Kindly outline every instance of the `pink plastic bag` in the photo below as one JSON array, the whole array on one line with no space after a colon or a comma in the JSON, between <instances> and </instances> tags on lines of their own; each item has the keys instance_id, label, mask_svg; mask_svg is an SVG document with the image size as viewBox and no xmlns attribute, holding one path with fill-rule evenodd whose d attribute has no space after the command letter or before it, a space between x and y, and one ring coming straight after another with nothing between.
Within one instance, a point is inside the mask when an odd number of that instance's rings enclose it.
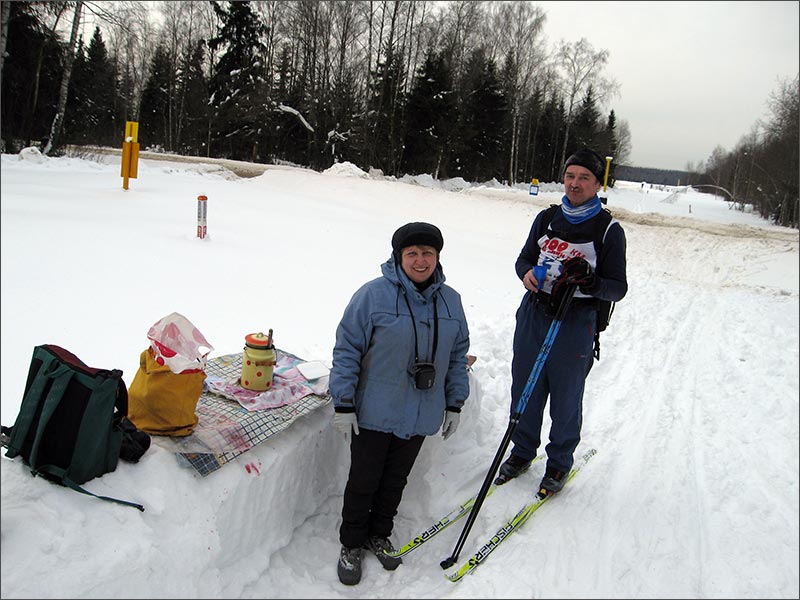
<instances>
[{"instance_id":1,"label":"pink plastic bag","mask_svg":"<svg viewBox=\"0 0 800 600\"><path fill-rule=\"evenodd\" d=\"M173 312L156 322L149 330L147 336L151 343L151 347L155 354L155 359L159 364L168 366L172 372L178 374L186 372L200 371L205 369L208 354L214 349L199 330L185 317L177 312Z\"/></svg>"}]
</instances>

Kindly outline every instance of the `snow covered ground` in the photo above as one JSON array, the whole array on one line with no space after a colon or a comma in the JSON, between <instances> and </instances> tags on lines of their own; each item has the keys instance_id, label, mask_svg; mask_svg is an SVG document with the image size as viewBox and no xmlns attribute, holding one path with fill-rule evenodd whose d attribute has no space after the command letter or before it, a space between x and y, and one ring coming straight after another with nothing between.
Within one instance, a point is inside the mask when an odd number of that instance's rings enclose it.
<instances>
[{"instance_id":1,"label":"snow covered ground","mask_svg":"<svg viewBox=\"0 0 800 600\"><path fill-rule=\"evenodd\" d=\"M86 483L91 491L143 503L146 512L100 501L31 477L21 460L2 459L0 595L4 598L546 598L798 598L798 520L798 230L776 227L711 195L618 182L607 201L628 235L629 294L617 307L587 384L582 449L597 448L597 455L577 478L474 572L455 585L446 580L438 563L451 554L463 526L459 521L388 573L371 555L365 558L363 583L349 589L336 579L341 501L349 460L344 440L332 429L332 408L324 406L205 479L180 466L167 444L158 439L138 464L120 463L116 471ZM543 184L537 197L527 189L416 177L395 181L339 164L323 174L293 167L271 167L258 177L238 178L222 165L141 160L138 177L123 191L117 156L47 159L30 152L2 156L0 185L2 424L14 424L34 345L60 344L94 367L121 368L130 385L151 324L174 310L187 316L214 346L212 357L241 351L245 334L273 328L277 346L305 359L330 363L335 327L355 288L379 274L395 229L410 220L437 223L446 239L441 259L448 282L461 292L471 329L471 353L478 356L460 428L446 443L437 435L426 440L401 504L392 539L401 544L479 489L508 424L511 347L514 313L524 290L512 267L536 213L562 197L560 184ZM540 460L526 475L487 498L460 557L467 557L533 494L544 466ZM208 238L196 238L196 196L208 196Z\"/></svg>"}]
</instances>

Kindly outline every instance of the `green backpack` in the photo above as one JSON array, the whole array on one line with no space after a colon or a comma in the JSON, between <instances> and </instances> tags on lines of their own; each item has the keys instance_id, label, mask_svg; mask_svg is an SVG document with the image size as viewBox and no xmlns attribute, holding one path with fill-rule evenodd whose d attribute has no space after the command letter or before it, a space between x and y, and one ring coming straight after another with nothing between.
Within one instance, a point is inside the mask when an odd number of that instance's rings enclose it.
<instances>
[{"instance_id":1,"label":"green backpack","mask_svg":"<svg viewBox=\"0 0 800 600\"><path fill-rule=\"evenodd\" d=\"M79 485L93 478L115 470L119 459L124 435L131 434L130 427L125 423L127 412L127 390L120 370L95 369L87 366L71 352L54 345L41 345L34 348L23 399L18 416L12 428L3 428L3 439L9 459L20 455L33 473L82 493L144 510L143 505L94 494Z\"/></svg>"}]
</instances>

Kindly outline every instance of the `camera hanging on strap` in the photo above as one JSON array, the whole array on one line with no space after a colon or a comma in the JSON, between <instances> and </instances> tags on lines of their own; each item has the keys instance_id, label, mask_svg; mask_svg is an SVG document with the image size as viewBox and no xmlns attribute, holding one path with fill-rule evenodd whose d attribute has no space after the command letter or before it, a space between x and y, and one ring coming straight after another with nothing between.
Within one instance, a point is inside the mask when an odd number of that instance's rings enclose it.
<instances>
[{"instance_id":1,"label":"camera hanging on strap","mask_svg":"<svg viewBox=\"0 0 800 600\"><path fill-rule=\"evenodd\" d=\"M434 386L436 375L434 362L421 362L419 358L418 339L415 318L406 294L405 290L402 290L403 296L409 310L414 331L415 343L415 362L410 369L410 373L413 377L415 388L419 390L426 390L430 389ZM435 360L438 338L438 316L436 295L434 294L433 298L434 306L434 330L433 345L431 357L431 361Z\"/></svg>"}]
</instances>

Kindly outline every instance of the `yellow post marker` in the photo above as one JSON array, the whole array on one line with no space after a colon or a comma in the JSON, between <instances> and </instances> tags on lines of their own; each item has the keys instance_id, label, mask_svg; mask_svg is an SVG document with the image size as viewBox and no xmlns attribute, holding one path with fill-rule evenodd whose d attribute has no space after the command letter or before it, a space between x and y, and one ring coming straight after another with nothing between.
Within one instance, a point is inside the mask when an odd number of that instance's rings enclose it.
<instances>
[{"instance_id":1,"label":"yellow post marker","mask_svg":"<svg viewBox=\"0 0 800 600\"><path fill-rule=\"evenodd\" d=\"M138 122L130 122L126 122L125 138L123 143L122 154L121 175L123 178L123 189L128 190L128 178L137 178L138 172L139 142L138 144Z\"/></svg>"},{"instance_id":2,"label":"yellow post marker","mask_svg":"<svg viewBox=\"0 0 800 600\"><path fill-rule=\"evenodd\" d=\"M610 169L610 164L614 157L608 156L605 157L606 161L606 166L603 185L603 189L604 193L607 189L607 187L608 177Z\"/></svg>"}]
</instances>

